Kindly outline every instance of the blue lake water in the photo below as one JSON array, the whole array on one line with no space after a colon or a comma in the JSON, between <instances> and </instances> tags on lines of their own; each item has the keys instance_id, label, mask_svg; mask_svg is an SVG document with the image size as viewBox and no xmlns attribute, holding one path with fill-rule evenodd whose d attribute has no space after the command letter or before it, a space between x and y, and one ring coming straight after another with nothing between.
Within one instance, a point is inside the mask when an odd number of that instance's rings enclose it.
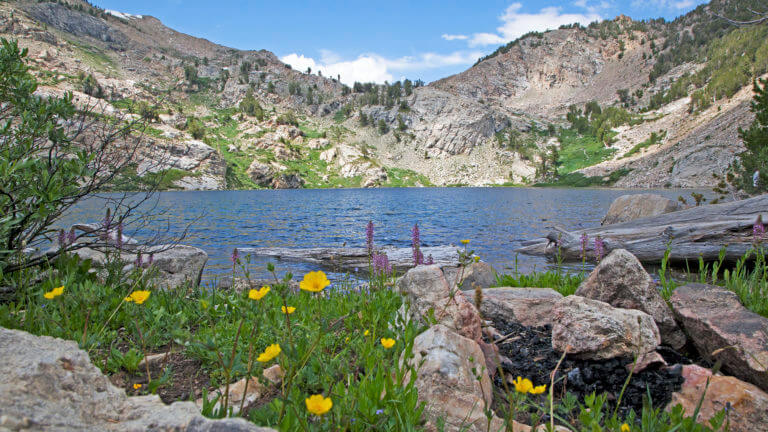
<instances>
[{"instance_id":1,"label":"blue lake water","mask_svg":"<svg viewBox=\"0 0 768 432\"><path fill-rule=\"evenodd\" d=\"M157 194L144 208L163 213L154 217L149 225L136 229L126 229L126 234L142 239L150 237L157 230L166 230L171 235L178 235L190 226L183 243L204 249L210 256L204 277L208 281L231 272L230 256L234 248L253 247L318 247L365 246L365 225L370 219L375 223L375 244L410 247L410 231L415 222L420 225L422 244L426 246L458 244L461 239L471 239L471 249L500 271L514 269L516 257L521 272L552 266L544 258L515 255L514 251L522 241L543 236L554 223L569 229L597 226L614 199L622 194L645 193L649 190L533 188L399 188L393 189L280 190L165 192ZM73 222L99 222L104 216L104 201L92 199L78 205L61 221L66 227ZM299 274L316 268L295 262L277 262L278 269ZM691 190L659 190L654 192L675 199L680 195L690 197ZM258 276L265 276L266 259L256 259L252 265Z\"/></svg>"}]
</instances>

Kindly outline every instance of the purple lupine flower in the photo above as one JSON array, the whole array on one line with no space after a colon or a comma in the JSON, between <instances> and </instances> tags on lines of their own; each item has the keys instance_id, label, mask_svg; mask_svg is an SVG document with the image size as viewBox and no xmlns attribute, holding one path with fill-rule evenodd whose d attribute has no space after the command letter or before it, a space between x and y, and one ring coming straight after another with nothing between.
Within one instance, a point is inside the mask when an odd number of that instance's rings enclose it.
<instances>
[{"instance_id":1,"label":"purple lupine flower","mask_svg":"<svg viewBox=\"0 0 768 432\"><path fill-rule=\"evenodd\" d=\"M76 237L75 229L73 228L71 228L68 234L68 238L67 240L69 245L71 245L75 243Z\"/></svg>"},{"instance_id":2,"label":"purple lupine flower","mask_svg":"<svg viewBox=\"0 0 768 432\"><path fill-rule=\"evenodd\" d=\"M376 415L380 415L385 411L382 409L377 409L375 413Z\"/></svg>"},{"instance_id":3,"label":"purple lupine flower","mask_svg":"<svg viewBox=\"0 0 768 432\"><path fill-rule=\"evenodd\" d=\"M392 267L387 255L385 254L373 254L373 264L374 274L379 275L388 275L392 273Z\"/></svg>"},{"instance_id":4,"label":"purple lupine flower","mask_svg":"<svg viewBox=\"0 0 768 432\"><path fill-rule=\"evenodd\" d=\"M235 264L238 262L239 258L239 252L237 248L235 248L232 253L231 258L232 263Z\"/></svg>"},{"instance_id":5,"label":"purple lupine flower","mask_svg":"<svg viewBox=\"0 0 768 432\"><path fill-rule=\"evenodd\" d=\"M594 243L595 255L597 262L600 262L603 256L605 250L605 246L604 241L599 237L601 236L597 236L595 239Z\"/></svg>"},{"instance_id":6,"label":"purple lupine flower","mask_svg":"<svg viewBox=\"0 0 768 432\"><path fill-rule=\"evenodd\" d=\"M427 265L433 265L434 263L434 261L432 256L430 253L430 256L429 254L425 263Z\"/></svg>"},{"instance_id":7,"label":"purple lupine flower","mask_svg":"<svg viewBox=\"0 0 768 432\"><path fill-rule=\"evenodd\" d=\"M757 244L761 243L765 232L765 227L762 222L762 215L759 215L757 219L753 225L753 243Z\"/></svg>"},{"instance_id":8,"label":"purple lupine flower","mask_svg":"<svg viewBox=\"0 0 768 432\"><path fill-rule=\"evenodd\" d=\"M373 247L374 229L374 225L372 221L369 221L366 228L366 243L368 255L371 256L373 255Z\"/></svg>"},{"instance_id":9,"label":"purple lupine flower","mask_svg":"<svg viewBox=\"0 0 768 432\"><path fill-rule=\"evenodd\" d=\"M62 229L61 229L58 234L58 244L60 248L64 248L68 245L66 243L67 241L67 237L66 232Z\"/></svg>"},{"instance_id":10,"label":"purple lupine flower","mask_svg":"<svg viewBox=\"0 0 768 432\"><path fill-rule=\"evenodd\" d=\"M117 228L116 241L115 239L117 249L122 249L123 243L123 226L121 221L120 223L118 223Z\"/></svg>"},{"instance_id":11,"label":"purple lupine flower","mask_svg":"<svg viewBox=\"0 0 768 432\"><path fill-rule=\"evenodd\" d=\"M135 263L135 267L138 268L142 268L143 266L143 257L141 252L140 250L137 254L137 257Z\"/></svg>"},{"instance_id":12,"label":"purple lupine flower","mask_svg":"<svg viewBox=\"0 0 768 432\"><path fill-rule=\"evenodd\" d=\"M423 253L420 250L420 234L418 224L415 224L412 230L412 245L413 253L414 265L417 266L424 263Z\"/></svg>"},{"instance_id":13,"label":"purple lupine flower","mask_svg":"<svg viewBox=\"0 0 768 432\"><path fill-rule=\"evenodd\" d=\"M109 231L111 223L111 212L109 208L108 208L104 219L102 223L102 225L105 231Z\"/></svg>"},{"instance_id":14,"label":"purple lupine flower","mask_svg":"<svg viewBox=\"0 0 768 432\"><path fill-rule=\"evenodd\" d=\"M154 254L152 253L150 253L148 258L147 265L149 267L151 267L153 264L154 258Z\"/></svg>"},{"instance_id":15,"label":"purple lupine flower","mask_svg":"<svg viewBox=\"0 0 768 432\"><path fill-rule=\"evenodd\" d=\"M586 259L586 255L589 239L587 234L583 233L580 238L581 242L581 249L582 259Z\"/></svg>"}]
</instances>

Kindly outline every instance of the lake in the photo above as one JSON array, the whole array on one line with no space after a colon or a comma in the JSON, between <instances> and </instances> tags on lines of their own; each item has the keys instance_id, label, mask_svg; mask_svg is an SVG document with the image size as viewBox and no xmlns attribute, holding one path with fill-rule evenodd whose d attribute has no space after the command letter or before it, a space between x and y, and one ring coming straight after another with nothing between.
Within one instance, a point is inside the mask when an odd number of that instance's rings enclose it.
<instances>
[{"instance_id":1,"label":"lake","mask_svg":"<svg viewBox=\"0 0 768 432\"><path fill-rule=\"evenodd\" d=\"M161 192L143 207L166 212L156 216L148 227L126 230L126 234L141 239L150 237L154 229L167 230L170 235L178 235L190 226L183 243L204 249L210 256L204 276L206 281L231 273L230 256L234 248L255 247L336 247L365 245L365 226L370 219L375 224L375 244L411 247L410 232L415 222L419 224L423 246L458 245L461 239L471 239L470 248L500 271L513 270L516 262L520 271L549 268L553 264L540 257L516 256L514 251L522 241L543 236L554 223L569 229L597 226L614 199L620 195L650 192L644 190L538 188L399 188L395 189L274 190ZM99 222L104 216L104 201L92 199L81 203L64 218L63 225L68 226L73 222ZM278 269L300 275L315 268L306 263L276 262ZM675 199L680 195L690 198L691 190L657 190L653 192ZM265 276L266 259L255 259L253 268L259 277Z\"/></svg>"}]
</instances>

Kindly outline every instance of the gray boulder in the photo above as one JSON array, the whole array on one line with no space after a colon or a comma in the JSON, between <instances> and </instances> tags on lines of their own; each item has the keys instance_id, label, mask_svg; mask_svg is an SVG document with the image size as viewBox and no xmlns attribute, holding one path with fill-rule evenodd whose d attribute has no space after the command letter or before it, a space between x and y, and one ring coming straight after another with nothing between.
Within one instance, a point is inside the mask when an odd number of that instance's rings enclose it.
<instances>
[{"instance_id":1,"label":"gray boulder","mask_svg":"<svg viewBox=\"0 0 768 432\"><path fill-rule=\"evenodd\" d=\"M549 288L516 288L503 287L483 289L483 301L481 307L482 318L493 321L494 323L514 321L526 326L543 326L552 323L552 312L555 306L563 297L559 292Z\"/></svg>"},{"instance_id":2,"label":"gray boulder","mask_svg":"<svg viewBox=\"0 0 768 432\"><path fill-rule=\"evenodd\" d=\"M126 431L130 432L157 431L213 432L222 430L241 432L269 432L273 429L259 427L242 419L211 420L202 416L192 402L176 402L167 406L155 395L128 397L123 390L116 387L91 363L87 353L79 349L76 343L44 336L40 337L20 331L0 328L0 400L0 430L90 431Z\"/></svg>"},{"instance_id":3,"label":"gray boulder","mask_svg":"<svg viewBox=\"0 0 768 432\"><path fill-rule=\"evenodd\" d=\"M576 295L608 303L615 307L640 310L652 316L660 331L662 342L676 349L682 348L686 342L686 337L676 323L673 315L667 304L659 293L656 285L635 256L623 249L616 249L601 261L576 291Z\"/></svg>"},{"instance_id":4,"label":"gray boulder","mask_svg":"<svg viewBox=\"0 0 768 432\"><path fill-rule=\"evenodd\" d=\"M615 308L607 303L574 295L563 298L555 307L553 313L552 346L556 351L565 352L576 358L598 360L627 356L628 357L640 356L655 350L660 343L659 331L651 316L638 310Z\"/></svg>"},{"instance_id":5,"label":"gray boulder","mask_svg":"<svg viewBox=\"0 0 768 432\"><path fill-rule=\"evenodd\" d=\"M449 283L457 285L461 290L472 290L476 287L483 289L492 287L496 282L496 272L490 264L483 262L473 262L464 268L463 271L458 267L449 267L443 268L445 276Z\"/></svg>"},{"instance_id":6,"label":"gray boulder","mask_svg":"<svg viewBox=\"0 0 768 432\"><path fill-rule=\"evenodd\" d=\"M258 185L263 187L267 187L271 186L273 179L273 174L270 165L263 163L258 160L254 160L248 168L247 173L252 180Z\"/></svg>"},{"instance_id":7,"label":"gray boulder","mask_svg":"<svg viewBox=\"0 0 768 432\"><path fill-rule=\"evenodd\" d=\"M620 196L614 200L609 209L601 224L605 225L621 223L641 218L654 216L679 210L680 206L678 202L656 194L635 194Z\"/></svg>"}]
</instances>

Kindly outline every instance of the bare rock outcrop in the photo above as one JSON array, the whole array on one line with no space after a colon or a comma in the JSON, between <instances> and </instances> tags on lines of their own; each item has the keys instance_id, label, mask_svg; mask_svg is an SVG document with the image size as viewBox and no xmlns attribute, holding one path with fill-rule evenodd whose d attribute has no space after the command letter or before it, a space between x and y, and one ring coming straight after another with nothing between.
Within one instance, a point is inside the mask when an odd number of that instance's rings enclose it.
<instances>
[{"instance_id":1,"label":"bare rock outcrop","mask_svg":"<svg viewBox=\"0 0 768 432\"><path fill-rule=\"evenodd\" d=\"M602 301L619 308L640 310L652 316L660 331L662 343L669 345L676 349L682 348L686 342L686 337L678 326L670 309L659 293L657 286L634 255L623 249L615 249L599 263L577 290L575 294L584 297Z\"/></svg>"},{"instance_id":2,"label":"bare rock outcrop","mask_svg":"<svg viewBox=\"0 0 768 432\"><path fill-rule=\"evenodd\" d=\"M741 379L756 385L764 390L768 390L768 319L746 309L741 303L736 294L722 287L700 284L689 284L676 289L670 299L675 314L701 356L710 361L722 360L723 370Z\"/></svg>"},{"instance_id":3,"label":"bare rock outcrop","mask_svg":"<svg viewBox=\"0 0 768 432\"><path fill-rule=\"evenodd\" d=\"M603 225L627 222L635 219L654 216L679 210L680 206L678 202L656 194L635 194L631 195L622 195L614 200L601 223Z\"/></svg>"},{"instance_id":4,"label":"bare rock outcrop","mask_svg":"<svg viewBox=\"0 0 768 432\"><path fill-rule=\"evenodd\" d=\"M499 288L491 288L482 290L483 300L481 307L482 318L498 322L517 322L525 326L539 327L552 323L552 313L555 306L563 297L559 292L549 288L519 288L501 287Z\"/></svg>"},{"instance_id":5,"label":"bare rock outcrop","mask_svg":"<svg viewBox=\"0 0 768 432\"><path fill-rule=\"evenodd\" d=\"M607 303L573 295L564 298L556 305L553 313L552 346L556 351L565 352L576 358L598 360L626 356L630 357L639 356L654 351L660 343L659 331L651 316L638 310L615 308Z\"/></svg>"},{"instance_id":6,"label":"bare rock outcrop","mask_svg":"<svg viewBox=\"0 0 768 432\"><path fill-rule=\"evenodd\" d=\"M91 363L87 353L79 349L75 342L43 336L39 337L20 331L0 328L0 398L0 430L35 430L58 431L89 430L132 432L154 431L163 432L211 432L223 430L245 432L274 432L273 429L259 427L243 419L210 420L202 416L192 402L176 402L167 406L155 395L128 397L123 390L113 386L107 377Z\"/></svg>"}]
</instances>

